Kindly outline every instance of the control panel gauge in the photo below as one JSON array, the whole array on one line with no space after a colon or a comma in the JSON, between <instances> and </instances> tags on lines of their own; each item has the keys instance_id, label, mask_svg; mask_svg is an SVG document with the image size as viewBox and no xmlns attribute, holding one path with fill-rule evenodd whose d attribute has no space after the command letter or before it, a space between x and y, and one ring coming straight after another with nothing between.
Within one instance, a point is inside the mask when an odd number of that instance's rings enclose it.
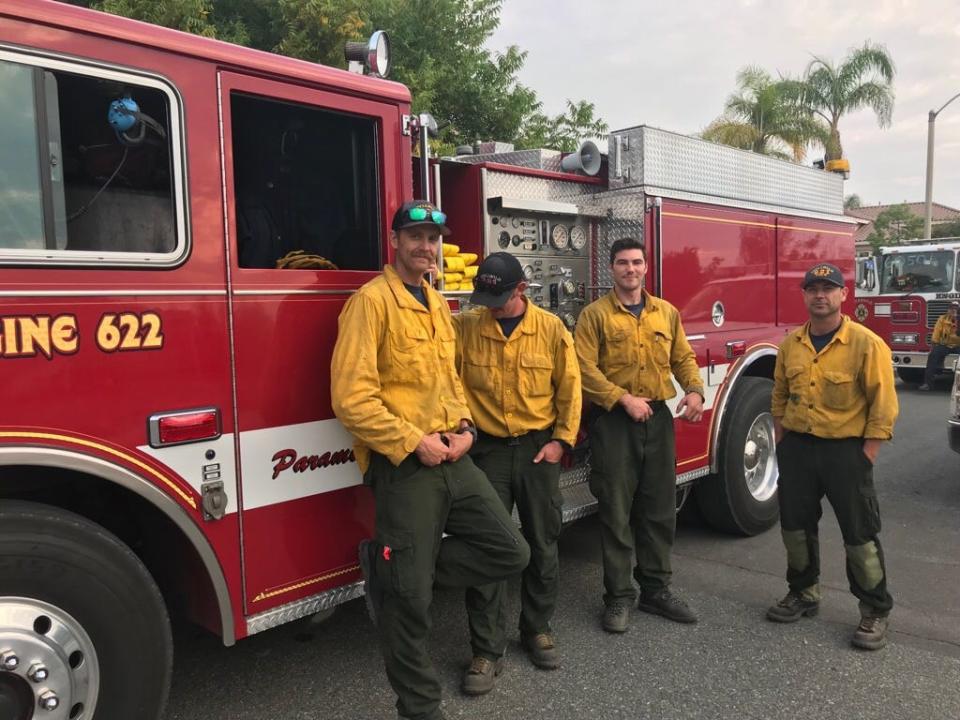
<instances>
[{"instance_id":1,"label":"control panel gauge","mask_svg":"<svg viewBox=\"0 0 960 720\"><path fill-rule=\"evenodd\" d=\"M521 221L519 217L513 217L511 223L514 228L519 228L521 224Z\"/></svg>"},{"instance_id":2,"label":"control panel gauge","mask_svg":"<svg viewBox=\"0 0 960 720\"><path fill-rule=\"evenodd\" d=\"M577 290L576 285L573 280L564 280L562 283L562 288L565 294L566 295L571 296L575 295Z\"/></svg>"},{"instance_id":3,"label":"control panel gauge","mask_svg":"<svg viewBox=\"0 0 960 720\"><path fill-rule=\"evenodd\" d=\"M498 243L499 247L504 249L509 247L511 241L511 237L509 233L505 231L500 231L498 238Z\"/></svg>"},{"instance_id":4,"label":"control panel gauge","mask_svg":"<svg viewBox=\"0 0 960 720\"><path fill-rule=\"evenodd\" d=\"M533 279L534 275L534 268L528 264L523 266L523 272L524 276L528 281Z\"/></svg>"},{"instance_id":5,"label":"control panel gauge","mask_svg":"<svg viewBox=\"0 0 960 720\"><path fill-rule=\"evenodd\" d=\"M551 236L550 240L553 247L558 250L563 250L568 247L570 239L567 228L563 225L559 224L555 224L551 231Z\"/></svg>"},{"instance_id":6,"label":"control panel gauge","mask_svg":"<svg viewBox=\"0 0 960 720\"><path fill-rule=\"evenodd\" d=\"M585 229L581 226L577 225L572 227L570 231L570 244L573 249L579 251L585 248L587 239Z\"/></svg>"},{"instance_id":7,"label":"control panel gauge","mask_svg":"<svg viewBox=\"0 0 960 720\"><path fill-rule=\"evenodd\" d=\"M512 238L512 244L517 247L521 245L522 241L522 239L520 235L514 235Z\"/></svg>"}]
</instances>

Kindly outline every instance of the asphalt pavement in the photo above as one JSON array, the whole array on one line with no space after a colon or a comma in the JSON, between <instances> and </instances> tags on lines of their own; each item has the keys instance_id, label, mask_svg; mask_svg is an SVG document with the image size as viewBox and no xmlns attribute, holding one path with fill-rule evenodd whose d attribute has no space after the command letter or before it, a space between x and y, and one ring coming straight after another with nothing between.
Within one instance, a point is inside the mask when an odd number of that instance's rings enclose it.
<instances>
[{"instance_id":1,"label":"asphalt pavement","mask_svg":"<svg viewBox=\"0 0 960 720\"><path fill-rule=\"evenodd\" d=\"M735 538L711 531L687 511L678 532L674 556L674 587L701 615L698 624L686 627L635 610L628 633L612 637L599 628L602 589L598 525L592 517L568 527L561 539L562 587L555 627L564 662L559 671L539 671L524 657L514 630L504 671L492 694L469 699L458 692L460 674L471 658L460 592L440 591L435 595L431 650L444 687L444 709L450 718L497 720L769 719L778 718L957 720L960 716L960 456L948 449L946 437L947 389L928 394L900 385L901 412L894 441L883 448L874 473L884 525L881 534L895 607L891 618L891 645L878 652L855 651L848 641L859 618L856 599L848 592L840 534L826 502L820 530L824 596L819 616L786 626L764 620L765 608L785 593L784 556L777 527L755 538ZM216 637L182 624L175 629L176 656L173 687L164 720L256 720L278 718L304 720L393 720L395 699L383 672L375 634L361 599L342 606L325 622L305 620L267 631L225 649ZM511 588L511 615L518 611L517 587Z\"/></svg>"}]
</instances>

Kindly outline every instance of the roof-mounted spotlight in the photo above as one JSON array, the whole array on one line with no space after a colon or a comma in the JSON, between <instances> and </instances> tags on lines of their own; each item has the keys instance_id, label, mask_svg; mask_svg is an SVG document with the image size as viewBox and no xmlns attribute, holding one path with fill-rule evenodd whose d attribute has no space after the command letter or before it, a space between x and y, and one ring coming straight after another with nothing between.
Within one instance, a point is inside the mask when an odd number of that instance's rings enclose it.
<instances>
[{"instance_id":1,"label":"roof-mounted spotlight","mask_svg":"<svg viewBox=\"0 0 960 720\"><path fill-rule=\"evenodd\" d=\"M385 79L389 71L390 57L389 36L383 31L375 31L367 42L346 42L345 47L345 57L349 63L348 68L353 73L368 74Z\"/></svg>"}]
</instances>

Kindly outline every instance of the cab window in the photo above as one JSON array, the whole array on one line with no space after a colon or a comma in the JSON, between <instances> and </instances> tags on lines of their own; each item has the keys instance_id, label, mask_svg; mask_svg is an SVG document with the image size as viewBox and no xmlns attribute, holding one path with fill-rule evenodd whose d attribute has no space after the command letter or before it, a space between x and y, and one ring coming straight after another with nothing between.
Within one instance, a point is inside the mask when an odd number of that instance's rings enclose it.
<instances>
[{"instance_id":1,"label":"cab window","mask_svg":"<svg viewBox=\"0 0 960 720\"><path fill-rule=\"evenodd\" d=\"M234 92L231 96L231 108L238 265L243 268L286 268L283 258L298 250L313 260L297 267L311 269L377 270L381 267L375 120L369 118Z\"/></svg>"},{"instance_id":2,"label":"cab window","mask_svg":"<svg viewBox=\"0 0 960 720\"><path fill-rule=\"evenodd\" d=\"M171 126L172 92L156 79L63 62L0 54L0 95L4 100L0 116L0 263L34 263L41 264L173 262L185 247L183 212L177 201L180 183L175 148L177 129Z\"/></svg>"}]
</instances>

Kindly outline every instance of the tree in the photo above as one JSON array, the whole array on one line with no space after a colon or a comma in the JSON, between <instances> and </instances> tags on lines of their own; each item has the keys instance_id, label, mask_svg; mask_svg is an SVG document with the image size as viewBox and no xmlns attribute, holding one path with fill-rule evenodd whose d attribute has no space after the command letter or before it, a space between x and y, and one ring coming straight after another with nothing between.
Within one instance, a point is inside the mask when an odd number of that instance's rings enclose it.
<instances>
[{"instance_id":1,"label":"tree","mask_svg":"<svg viewBox=\"0 0 960 720\"><path fill-rule=\"evenodd\" d=\"M573 102L568 99L566 103L567 111L552 118L537 112L529 119L524 128L524 133L517 144L521 147L530 148L551 148L566 152L573 152L577 150L582 140L590 138L605 139L609 127L603 120L594 117L595 106L585 101Z\"/></svg>"},{"instance_id":2,"label":"tree","mask_svg":"<svg viewBox=\"0 0 960 720\"><path fill-rule=\"evenodd\" d=\"M875 254L879 254L879 250L881 246L895 245L922 235L924 222L923 218L913 213L905 203L900 205L892 206L879 213L873 224L873 229L866 239L874 250Z\"/></svg>"},{"instance_id":3,"label":"tree","mask_svg":"<svg viewBox=\"0 0 960 720\"><path fill-rule=\"evenodd\" d=\"M939 223L932 225L931 232L931 238L947 238L960 237L960 220L955 220L949 222Z\"/></svg>"},{"instance_id":4,"label":"tree","mask_svg":"<svg viewBox=\"0 0 960 720\"><path fill-rule=\"evenodd\" d=\"M808 66L802 80L787 80L783 88L798 106L822 118L828 124L829 134L825 146L827 161L844 157L838 125L841 117L863 108L873 109L880 127L888 127L891 121L894 103L893 81L895 74L895 65L884 45L872 44L868 41L862 47L853 49L838 66L823 58L815 57Z\"/></svg>"},{"instance_id":5,"label":"tree","mask_svg":"<svg viewBox=\"0 0 960 720\"><path fill-rule=\"evenodd\" d=\"M856 194L851 194L846 196L844 200L844 209L847 210L854 209L858 209L862 207L862 202L860 197Z\"/></svg>"},{"instance_id":6,"label":"tree","mask_svg":"<svg viewBox=\"0 0 960 720\"><path fill-rule=\"evenodd\" d=\"M544 116L536 92L517 79L528 54L514 45L497 54L484 47L499 24L502 0L72 0L77 4L298 58L342 67L344 41L366 39L374 29L385 29L390 36L393 66L390 77L410 87L414 113L431 112L443 128L436 146L448 151L456 145L482 140L500 140L529 146L528 139L546 136L568 146L573 136L602 135L607 126L594 115L594 105L583 101L568 104L568 112L551 119Z\"/></svg>"},{"instance_id":7,"label":"tree","mask_svg":"<svg viewBox=\"0 0 960 720\"><path fill-rule=\"evenodd\" d=\"M704 139L785 159L803 160L808 143L826 140L826 128L812 117L811 113L795 102L784 91L785 81L773 79L767 71L755 66L741 68L737 75L738 92L731 95L726 101L724 114L712 122L701 134Z\"/></svg>"}]
</instances>

